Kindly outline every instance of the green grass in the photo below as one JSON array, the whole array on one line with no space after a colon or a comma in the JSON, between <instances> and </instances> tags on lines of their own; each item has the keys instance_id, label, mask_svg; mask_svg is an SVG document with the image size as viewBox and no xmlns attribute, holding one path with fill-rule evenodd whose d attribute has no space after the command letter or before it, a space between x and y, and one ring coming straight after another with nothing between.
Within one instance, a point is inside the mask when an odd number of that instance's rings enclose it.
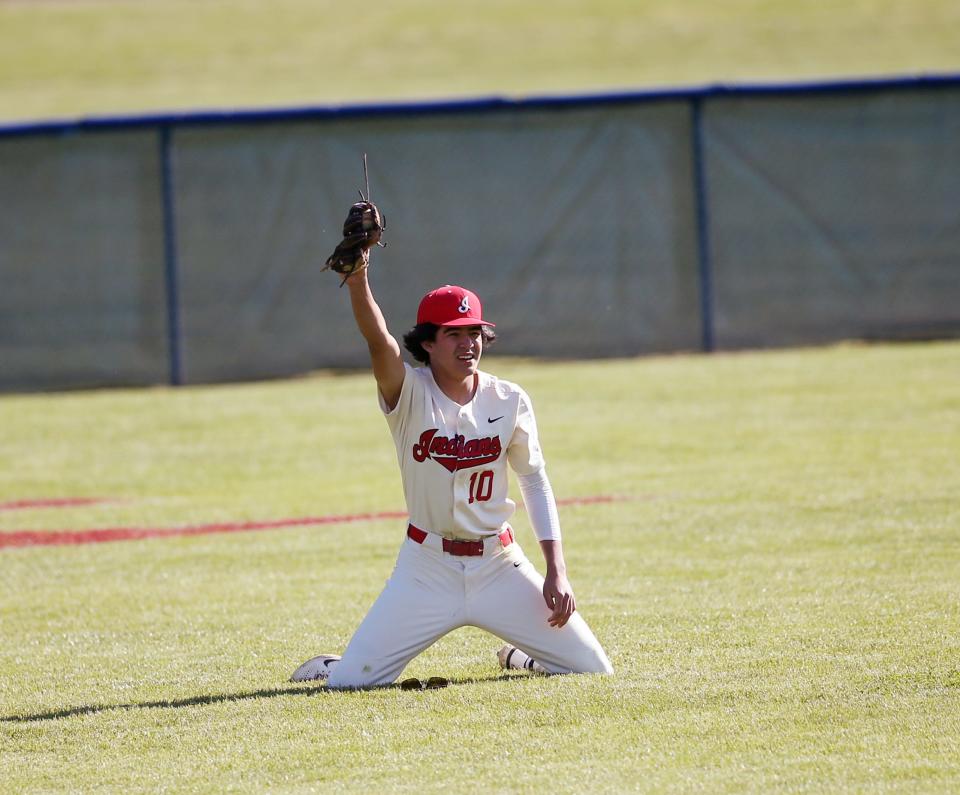
<instances>
[{"instance_id":1,"label":"green grass","mask_svg":"<svg viewBox=\"0 0 960 795\"><path fill-rule=\"evenodd\" d=\"M567 556L581 609L618 668L614 678L502 676L495 667L496 640L469 628L451 634L411 664L408 675L454 677L448 689L414 694L392 689L344 695L284 680L310 654L341 649L388 574L403 531L398 521L76 546L0 550L0 777L4 791L334 791L955 792L960 788L960 502L960 343L937 343L568 363L490 359L489 369L522 382L535 399L552 480L560 497L618 493L630 501L563 508ZM248 385L0 397L0 502L31 497L106 496L121 501L83 508L0 512L0 531L267 519L403 507L391 441L375 407L369 375L319 376ZM520 542L533 554L535 545L523 514L517 520Z\"/></svg>"},{"instance_id":2,"label":"green grass","mask_svg":"<svg viewBox=\"0 0 960 795\"><path fill-rule=\"evenodd\" d=\"M285 682L292 668L312 653L340 650L388 575L403 529L394 521L79 546L0 549L0 789L7 791L339 791L956 792L960 787L960 455L960 344L940 343L575 363L492 360L489 368L524 384L536 402L552 480L560 498L615 493L628 501L562 509L567 555L581 608L618 669L614 678L501 676L494 665L495 640L474 629L451 634L411 664L408 675L451 675L455 685L442 691L340 694ZM52 0L0 2L0 120L127 112L634 88L722 81L778 80L960 70L960 6L953 0L654 2L381 2L364 6L303 0ZM0 511L0 531L185 525L402 508L394 454L367 375L320 376L261 384L0 397L0 502L37 497L109 497L111 502L74 509ZM523 514L516 519L522 545L536 551Z\"/></svg>"},{"instance_id":3,"label":"green grass","mask_svg":"<svg viewBox=\"0 0 960 795\"><path fill-rule=\"evenodd\" d=\"M535 0L518 4L510 0L386 0L362 6L325 0L0 0L0 119L11 120L161 110L314 104L491 94L515 95L684 85L721 81L790 80L848 76L911 74L960 70L960 5L953 0L848 0L839 4L813 0L686 0L674 3L645 0Z\"/></svg>"}]
</instances>

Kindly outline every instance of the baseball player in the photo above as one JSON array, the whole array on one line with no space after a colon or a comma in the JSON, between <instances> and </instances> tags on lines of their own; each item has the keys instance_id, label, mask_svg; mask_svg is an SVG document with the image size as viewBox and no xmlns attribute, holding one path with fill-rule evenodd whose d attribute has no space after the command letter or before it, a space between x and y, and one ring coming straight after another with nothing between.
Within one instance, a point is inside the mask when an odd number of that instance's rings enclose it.
<instances>
[{"instance_id":1,"label":"baseball player","mask_svg":"<svg viewBox=\"0 0 960 795\"><path fill-rule=\"evenodd\" d=\"M480 298L465 288L447 285L428 293L419 304L416 326L403 338L406 348L424 367L406 365L371 291L365 261L346 279L356 322L368 346L381 407L395 442L409 517L406 536L390 579L341 655L322 655L306 662L292 677L293 681L327 678L328 688L365 688L393 683L412 659L451 630L470 624L488 631L507 642L498 654L501 667L529 669L546 673L612 673L610 660L579 613L566 571L557 508L546 472L530 398L520 387L477 369L484 348L495 340L492 323L483 318ZM516 473L529 517L546 562L546 576L541 576L523 553L508 522L516 506L508 497L508 466Z\"/></svg>"}]
</instances>

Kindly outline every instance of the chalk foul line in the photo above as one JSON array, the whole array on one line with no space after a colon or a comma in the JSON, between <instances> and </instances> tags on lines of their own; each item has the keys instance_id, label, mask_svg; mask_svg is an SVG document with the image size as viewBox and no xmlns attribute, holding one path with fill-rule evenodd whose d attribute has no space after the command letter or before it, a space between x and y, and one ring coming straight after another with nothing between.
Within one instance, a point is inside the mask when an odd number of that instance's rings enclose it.
<instances>
[{"instance_id":1,"label":"chalk foul line","mask_svg":"<svg viewBox=\"0 0 960 795\"><path fill-rule=\"evenodd\" d=\"M25 531L0 532L0 548L19 547L72 545L182 536L191 536L220 533L256 531L393 519L404 519L408 515L406 511L383 511L347 514L289 518L273 520L213 523L173 527L118 527L81 530ZM614 496L599 495L558 500L559 505L590 505L624 501L629 498Z\"/></svg>"}]
</instances>

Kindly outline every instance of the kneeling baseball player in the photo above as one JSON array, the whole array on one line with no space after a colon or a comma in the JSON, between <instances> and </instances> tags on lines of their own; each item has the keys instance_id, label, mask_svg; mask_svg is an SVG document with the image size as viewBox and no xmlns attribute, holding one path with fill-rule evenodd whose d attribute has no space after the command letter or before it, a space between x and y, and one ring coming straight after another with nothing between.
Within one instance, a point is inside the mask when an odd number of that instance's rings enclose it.
<instances>
[{"instance_id":1,"label":"kneeling baseball player","mask_svg":"<svg viewBox=\"0 0 960 795\"><path fill-rule=\"evenodd\" d=\"M366 234L360 218L327 264L345 277L357 326L368 344L380 404L396 446L409 517L405 538L391 577L340 657L325 654L307 661L292 676L293 682L326 678L328 687L355 689L391 684L414 657L452 630L469 624L486 630L507 642L497 655L502 668L526 668L543 673L613 673L610 660L579 613L566 572L557 507L547 475L530 398L520 387L477 369L484 348L495 340L492 323L483 318L480 299L468 289L447 285L428 293L420 303L414 328L403 337L406 348L424 367L407 366L371 291L368 279L369 246L379 240L380 213L370 204L375 234ZM542 577L520 549L508 521L516 506L508 497L508 463L517 475L526 508L546 561L546 577Z\"/></svg>"}]
</instances>

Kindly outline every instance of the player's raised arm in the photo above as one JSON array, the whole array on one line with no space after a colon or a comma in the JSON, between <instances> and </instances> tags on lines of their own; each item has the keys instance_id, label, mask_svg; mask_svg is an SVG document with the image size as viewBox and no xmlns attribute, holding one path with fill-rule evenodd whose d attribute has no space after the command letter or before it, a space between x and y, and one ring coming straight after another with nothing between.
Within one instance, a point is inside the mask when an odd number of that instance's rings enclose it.
<instances>
[{"instance_id":1,"label":"player's raised arm","mask_svg":"<svg viewBox=\"0 0 960 795\"><path fill-rule=\"evenodd\" d=\"M361 200L351 206L343 225L342 238L327 261L323 270L328 269L344 277L340 285L349 284L352 307L358 327L368 344L373 372L383 399L391 411L396 406L404 380L405 371L398 343L389 333L384 317L370 290L367 274L371 249L377 245L382 245L381 238L385 225L384 217L377 206L371 202L366 153L363 159L366 193L360 192Z\"/></svg>"},{"instance_id":2,"label":"player's raised arm","mask_svg":"<svg viewBox=\"0 0 960 795\"><path fill-rule=\"evenodd\" d=\"M384 316L374 298L368 280L367 268L363 267L348 277L346 283L350 292L352 308L357 325L367 343L370 354L373 372L380 392L388 408L392 410L398 401L405 376L405 370L399 345L394 337L389 333Z\"/></svg>"}]
</instances>

